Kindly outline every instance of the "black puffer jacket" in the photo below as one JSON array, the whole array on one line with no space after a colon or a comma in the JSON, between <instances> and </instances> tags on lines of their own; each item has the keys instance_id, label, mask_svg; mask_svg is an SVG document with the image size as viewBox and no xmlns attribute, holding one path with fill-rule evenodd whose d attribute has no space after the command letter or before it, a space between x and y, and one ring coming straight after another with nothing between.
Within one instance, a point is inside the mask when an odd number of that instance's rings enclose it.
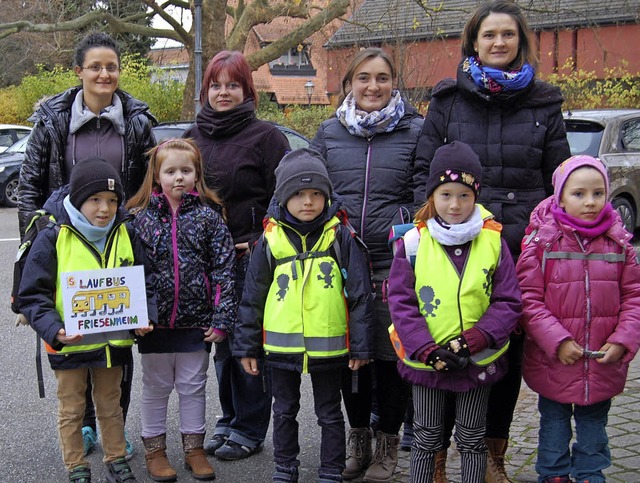
<instances>
[{"instance_id":1,"label":"black puffer jacket","mask_svg":"<svg viewBox=\"0 0 640 483\"><path fill-rule=\"evenodd\" d=\"M20 232L23 233L28 214L42 207L46 200L55 190L68 182L69 174L65 172L64 156L68 136L72 105L81 86L76 86L42 103L29 120L35 123L30 136L20 174L19 189L19 214ZM125 125L125 138L126 162L120 175L127 199L137 192L142 183L148 164L145 152L157 144L151 128L158 123L151 114L147 105L121 90L115 90L122 102Z\"/></svg>"},{"instance_id":2,"label":"black puffer jacket","mask_svg":"<svg viewBox=\"0 0 640 483\"><path fill-rule=\"evenodd\" d=\"M346 367L349 359L371 359L373 355L373 298L366 256L363 250L351 235L351 231L344 225L337 225L336 238L340 246L340 266L347 272L344 287L349 314L348 324L349 332L349 354L341 357L308 358L308 372L320 371L338 367ZM263 237L260 237L253 251L247 273L244 290L238 313L238 321L235 328L232 350L234 356L257 358L262 354L264 309L269 291L273 282L275 260L269 260ZM302 353L289 354L269 353L266 359L272 366L287 370L302 372L304 361ZM316 244L323 231L324 224L334 216L342 206L340 199L334 193L331 203L318 223L318 227L307 235L306 244L310 247ZM280 222L284 219L284 211L274 197L270 204L268 215ZM301 252L302 242L299 235L288 227L283 226L291 243Z\"/></svg>"},{"instance_id":3,"label":"black puffer jacket","mask_svg":"<svg viewBox=\"0 0 640 483\"><path fill-rule=\"evenodd\" d=\"M363 239L369 250L374 269L391 267L392 254L388 246L389 231L392 225L411 221L415 210L413 177L416 146L423 121L417 111L405 101L405 114L393 132L377 134L370 139L353 135L334 117L322 123L310 147L318 151L325 158L329 175L335 191L340 194L350 220Z\"/></svg>"},{"instance_id":4,"label":"black puffer jacket","mask_svg":"<svg viewBox=\"0 0 640 483\"><path fill-rule=\"evenodd\" d=\"M560 89L537 79L520 91L492 96L472 82L459 67L457 82L446 78L435 87L418 145L416 159L416 182L420 187L419 197L424 200L426 183L433 154L438 147L457 140L469 144L478 155L483 166L481 192L478 201L491 211L503 226L503 235L515 260L520 252L520 245L531 212L538 203L553 192L551 181L552 173L559 164L570 156L561 110L563 99Z\"/></svg>"}]
</instances>

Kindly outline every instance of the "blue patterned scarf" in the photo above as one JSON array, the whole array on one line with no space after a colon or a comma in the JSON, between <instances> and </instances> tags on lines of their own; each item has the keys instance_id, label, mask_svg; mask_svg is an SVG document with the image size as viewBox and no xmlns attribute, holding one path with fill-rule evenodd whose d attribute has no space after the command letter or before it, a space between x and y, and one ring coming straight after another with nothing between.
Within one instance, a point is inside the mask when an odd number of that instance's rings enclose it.
<instances>
[{"instance_id":1,"label":"blue patterned scarf","mask_svg":"<svg viewBox=\"0 0 640 483\"><path fill-rule=\"evenodd\" d=\"M529 84L535 76L535 72L531 64L525 63L520 70L510 70L506 71L482 65L476 57L470 56L463 63L462 69L473 81L476 85L487 90L493 94L501 92L508 92L521 90Z\"/></svg>"},{"instance_id":2,"label":"blue patterned scarf","mask_svg":"<svg viewBox=\"0 0 640 483\"><path fill-rule=\"evenodd\" d=\"M349 93L341 105L336 111L336 116L342 125L353 135L368 138L378 133L393 131L405 113L404 103L399 92L395 89L388 104L382 110L370 112L363 111L357 108L352 92Z\"/></svg>"}]
</instances>

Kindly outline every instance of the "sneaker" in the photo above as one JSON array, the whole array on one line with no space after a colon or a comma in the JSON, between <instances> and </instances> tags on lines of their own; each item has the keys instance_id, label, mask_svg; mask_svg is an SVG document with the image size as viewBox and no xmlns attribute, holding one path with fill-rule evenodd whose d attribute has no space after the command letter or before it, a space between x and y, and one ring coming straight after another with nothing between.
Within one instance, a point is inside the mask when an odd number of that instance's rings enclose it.
<instances>
[{"instance_id":1,"label":"sneaker","mask_svg":"<svg viewBox=\"0 0 640 483\"><path fill-rule=\"evenodd\" d=\"M260 444L253 448L240 444L230 440L227 440L219 449L215 451L215 456L220 459L223 460L231 461L244 459L258 453L262 450L262 445Z\"/></svg>"},{"instance_id":2,"label":"sneaker","mask_svg":"<svg viewBox=\"0 0 640 483\"><path fill-rule=\"evenodd\" d=\"M228 439L228 435L222 434L214 434L214 436L205 442L204 449L206 453L210 455L214 455L217 450L226 443Z\"/></svg>"},{"instance_id":3,"label":"sneaker","mask_svg":"<svg viewBox=\"0 0 640 483\"><path fill-rule=\"evenodd\" d=\"M83 444L84 456L88 455L92 451L95 446L97 442L98 438L96 431L90 426L83 426L82 429Z\"/></svg>"},{"instance_id":4,"label":"sneaker","mask_svg":"<svg viewBox=\"0 0 640 483\"><path fill-rule=\"evenodd\" d=\"M127 431L124 432L126 444L126 451L125 460L128 461L133 457L135 450L135 448L133 444L129 438L128 435Z\"/></svg>"},{"instance_id":5,"label":"sneaker","mask_svg":"<svg viewBox=\"0 0 640 483\"><path fill-rule=\"evenodd\" d=\"M133 474L131 469L125 458L120 458L106 464L107 470L107 483L114 483L133 482L137 481Z\"/></svg>"},{"instance_id":6,"label":"sneaker","mask_svg":"<svg viewBox=\"0 0 640 483\"><path fill-rule=\"evenodd\" d=\"M85 466L78 466L69 472L69 483L91 483L91 472L89 467Z\"/></svg>"}]
</instances>

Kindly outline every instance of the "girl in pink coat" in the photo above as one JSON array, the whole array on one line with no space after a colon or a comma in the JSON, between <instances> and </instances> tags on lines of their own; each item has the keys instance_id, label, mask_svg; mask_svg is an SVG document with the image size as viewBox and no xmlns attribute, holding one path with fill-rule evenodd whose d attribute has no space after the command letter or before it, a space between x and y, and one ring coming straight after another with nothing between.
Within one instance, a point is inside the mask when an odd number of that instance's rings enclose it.
<instances>
[{"instance_id":1,"label":"girl in pink coat","mask_svg":"<svg viewBox=\"0 0 640 483\"><path fill-rule=\"evenodd\" d=\"M640 270L630 234L624 228L620 218L607 200L609 188L606 168L598 159L582 155L569 158L556 169L553 175L554 195L540 203L533 212L517 265L517 273L522 292L524 314L521 322L526 333L523 367L523 375L527 385L539 394L540 425L537 462L538 482L566 483L575 480L579 482L605 482L602 470L611 464L606 427L611 398L623 391L629 364L637 352L640 341ZM570 451L569 444L572 437L571 416L575 419L576 440Z\"/></svg>"}]
</instances>

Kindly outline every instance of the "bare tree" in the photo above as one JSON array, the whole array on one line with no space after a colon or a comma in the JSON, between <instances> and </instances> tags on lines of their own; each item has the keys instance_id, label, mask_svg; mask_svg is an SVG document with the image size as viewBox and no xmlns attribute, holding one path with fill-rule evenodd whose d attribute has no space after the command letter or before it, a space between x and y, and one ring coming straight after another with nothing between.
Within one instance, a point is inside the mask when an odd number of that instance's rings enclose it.
<instances>
[{"instance_id":1,"label":"bare tree","mask_svg":"<svg viewBox=\"0 0 640 483\"><path fill-rule=\"evenodd\" d=\"M247 57L249 63L253 69L279 57L283 53L299 44L333 20L345 14L350 4L349 0L319 0L318 4L302 0L283 0L276 2L264 0L203 0L202 15L202 46L204 59L209 59L217 52L224 49L243 51L246 42L254 26L268 23L278 17L291 17L305 20L281 38ZM102 1L94 2L92 8L81 12L75 17L60 21L38 22L26 18L8 22L0 23L0 40L6 39L15 34L27 32L46 34L78 31L92 25L100 24L112 34L126 34L142 37L151 37L171 39L182 43L190 54L190 67L185 91L182 115L186 118L193 117L194 70L195 25L187 29L171 14L171 9L193 10L193 1L169 0L162 3L152 0L143 0L139 3L146 5L146 11L126 12L120 17L114 15ZM161 18L168 24L169 28L155 28L140 22L155 16Z\"/></svg>"}]
</instances>

